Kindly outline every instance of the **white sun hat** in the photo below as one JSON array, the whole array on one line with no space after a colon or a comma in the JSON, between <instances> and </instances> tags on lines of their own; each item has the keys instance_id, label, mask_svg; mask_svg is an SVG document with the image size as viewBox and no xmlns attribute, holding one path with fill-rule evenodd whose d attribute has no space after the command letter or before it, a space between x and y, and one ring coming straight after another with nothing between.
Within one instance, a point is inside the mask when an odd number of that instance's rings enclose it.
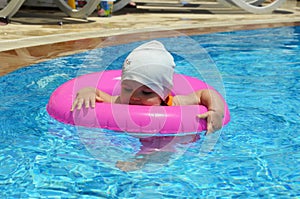
<instances>
[{"instance_id":1,"label":"white sun hat","mask_svg":"<svg viewBox=\"0 0 300 199\"><path fill-rule=\"evenodd\" d=\"M163 44L158 41L154 40L141 45L133 50L127 57L124 62L122 70L122 74L121 81L128 80L133 80L138 82L148 87L159 95L163 101L167 97L171 90L173 86L173 81L174 69L175 65L173 56L167 51Z\"/></svg>"}]
</instances>

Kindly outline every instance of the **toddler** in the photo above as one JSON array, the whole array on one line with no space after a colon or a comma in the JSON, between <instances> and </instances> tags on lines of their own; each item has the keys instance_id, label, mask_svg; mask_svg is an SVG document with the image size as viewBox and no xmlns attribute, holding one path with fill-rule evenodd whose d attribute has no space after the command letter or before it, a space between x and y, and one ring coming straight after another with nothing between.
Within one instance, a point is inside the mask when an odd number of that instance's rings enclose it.
<instances>
[{"instance_id":1,"label":"toddler","mask_svg":"<svg viewBox=\"0 0 300 199\"><path fill-rule=\"evenodd\" d=\"M80 110L84 105L84 108L95 107L95 102L103 102L150 106L170 106L193 105L203 105L207 107L208 112L194 116L207 120L207 128L206 135L221 129L224 113L224 102L216 91L208 89L198 90L187 95L178 95L172 96L171 92L173 85L173 78L175 63L172 55L166 49L162 43L154 40L141 45L132 51L125 60L122 68L121 85L121 93L117 96L112 96L102 91L95 88L89 87L79 90L72 105L71 112L76 109ZM199 137L198 135L188 135L190 136L170 137L166 138L160 137L140 138L142 145L141 150L137 155L138 158L131 162L126 162L118 161L116 166L125 171L134 170L140 168L146 163L150 156L159 152L169 152L173 150L169 148L177 143L188 143L196 141Z\"/></svg>"}]
</instances>

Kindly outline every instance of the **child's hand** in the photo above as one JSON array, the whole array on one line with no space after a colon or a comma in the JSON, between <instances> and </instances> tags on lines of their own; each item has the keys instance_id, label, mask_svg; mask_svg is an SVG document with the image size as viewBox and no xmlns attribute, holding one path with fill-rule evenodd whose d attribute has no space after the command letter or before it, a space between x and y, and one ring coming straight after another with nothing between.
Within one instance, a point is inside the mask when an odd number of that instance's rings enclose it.
<instances>
[{"instance_id":1,"label":"child's hand","mask_svg":"<svg viewBox=\"0 0 300 199\"><path fill-rule=\"evenodd\" d=\"M219 113L218 111L212 110L205 113L197 115L198 118L202 119L206 119L207 123L207 128L206 135L214 132L222 128L223 120L223 114Z\"/></svg>"},{"instance_id":2,"label":"child's hand","mask_svg":"<svg viewBox=\"0 0 300 199\"><path fill-rule=\"evenodd\" d=\"M85 108L89 108L90 107L95 108L95 104L97 100L98 101L102 102L104 100L98 95L97 94L97 89L92 87L86 87L88 88L84 88L78 91L75 99L72 105L71 111L73 111L77 106L77 110L80 110L84 104Z\"/></svg>"}]
</instances>

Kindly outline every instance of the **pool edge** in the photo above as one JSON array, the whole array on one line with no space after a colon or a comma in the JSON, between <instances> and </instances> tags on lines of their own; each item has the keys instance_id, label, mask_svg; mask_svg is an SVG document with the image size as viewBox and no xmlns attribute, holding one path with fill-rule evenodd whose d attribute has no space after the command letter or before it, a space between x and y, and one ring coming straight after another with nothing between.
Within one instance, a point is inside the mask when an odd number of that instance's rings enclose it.
<instances>
[{"instance_id":1,"label":"pool edge","mask_svg":"<svg viewBox=\"0 0 300 199\"><path fill-rule=\"evenodd\" d=\"M111 34L103 35L91 34L92 32L81 33L78 37L69 37L65 35L63 38L50 39L51 36L44 36L45 42L43 43L40 38L39 43L31 42L30 38L23 40L26 45L22 45L18 48L0 51L0 63L5 63L5 65L0 68L0 75L2 76L23 67L57 57L73 54L96 48L116 45L151 39L172 37L180 35L197 35L218 32L226 32L240 30L248 30L266 28L271 28L289 26L300 26L300 21L292 21L288 22L260 23L252 23L233 25L216 25L209 27L174 28L150 30L128 31L130 30L117 34ZM57 37L57 35L53 35L52 37Z\"/></svg>"}]
</instances>

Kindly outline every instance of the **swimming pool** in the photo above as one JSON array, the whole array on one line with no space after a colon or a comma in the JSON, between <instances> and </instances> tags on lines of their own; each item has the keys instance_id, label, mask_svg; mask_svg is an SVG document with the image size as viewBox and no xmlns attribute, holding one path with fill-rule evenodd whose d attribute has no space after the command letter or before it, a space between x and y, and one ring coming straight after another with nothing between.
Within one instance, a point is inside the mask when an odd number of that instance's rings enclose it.
<instances>
[{"instance_id":1,"label":"swimming pool","mask_svg":"<svg viewBox=\"0 0 300 199\"><path fill-rule=\"evenodd\" d=\"M162 164L157 163L138 171L126 173L115 168L114 165L117 160L130 158L140 146L137 139L129 135L97 129L79 128L59 123L48 116L45 108L49 98L54 89L64 82L81 74L96 71L109 65L108 69L119 69L127 53L141 42L117 46L113 46L55 59L17 70L0 78L1 99L0 112L0 144L0 198L153 198L294 198L300 197L300 140L299 136L300 118L299 102L300 96L300 27L284 27L246 31L226 32L194 36L190 37L198 46L199 54L193 54L186 60L176 55L177 71L190 75L196 75L210 82L218 80L215 86L225 95L231 112L231 122L219 132L206 137L201 133L201 139L187 146L178 146L178 153L173 154L170 161ZM186 44L186 37L159 39L174 48L178 48L192 52L191 46ZM200 60L208 68L215 66L212 71L204 70L201 74L192 65Z\"/></svg>"}]
</instances>

